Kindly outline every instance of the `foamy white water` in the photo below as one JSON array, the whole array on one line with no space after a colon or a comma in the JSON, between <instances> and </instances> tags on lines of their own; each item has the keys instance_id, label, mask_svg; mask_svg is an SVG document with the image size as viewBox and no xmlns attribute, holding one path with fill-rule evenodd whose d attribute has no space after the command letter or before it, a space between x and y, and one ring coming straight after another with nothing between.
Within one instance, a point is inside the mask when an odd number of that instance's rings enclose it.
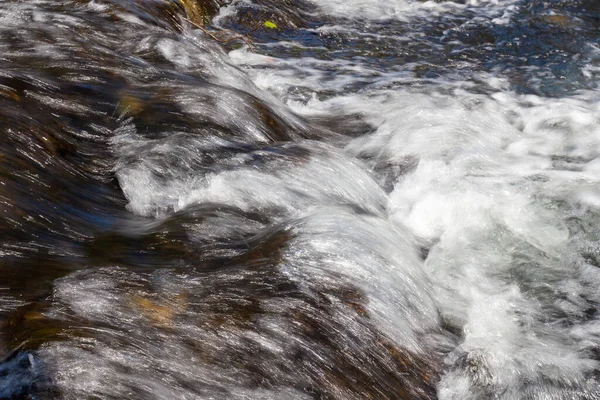
<instances>
[{"instance_id":1,"label":"foamy white water","mask_svg":"<svg viewBox=\"0 0 600 400\"><path fill-rule=\"evenodd\" d=\"M293 5L257 0L229 2L215 19L216 26L251 32L256 52L242 44L230 50L178 19L178 7L164 12L148 3L120 1L77 6L73 15L44 2L2 11L3 57L20 62L0 87L0 100L12 101L5 110L21 136L5 145L11 167L34 162L36 167L1 183L25 182L35 188L53 161L77 177L98 174L83 202L52 195L70 186L61 181L30 204L36 192L14 185L15 199L0 191L3 207L19 229L33 219L31 238L17 230L12 249L0 250L13 274L24 247L43 262L51 254L57 266L39 288L15 273L16 289L34 293L22 301L12 286L0 284L0 309L5 335L0 338L7 351L0 364L0 397L19 397L48 390L48 397L68 398L297 399L599 399L600 286L600 93L595 87L598 56L588 12L575 6L511 0L427 1L393 0L308 1ZM87 154L110 159L86 169L68 162ZM30 33L15 45L13 28L32 23ZM57 118L27 126L39 110ZM263 27L268 18L281 26L274 31ZM33 131L29 148L18 141ZM31 207L31 216L17 207L20 201ZM79 142L91 137L92 145L78 149ZM96 144L109 150L94 154Z\"/></svg>"},{"instance_id":2,"label":"foamy white water","mask_svg":"<svg viewBox=\"0 0 600 400\"><path fill-rule=\"evenodd\" d=\"M315 2L321 11L335 16L353 19L382 20L395 19L408 21L415 16L431 15L438 16L444 13L451 13L460 12L471 7L476 8L481 15L495 14L504 17L508 16L513 9L516 2L512 0L471 0L461 3L449 1L433 1L397 0L388 1L378 0L354 0L348 1L335 0L324 2ZM496 22L503 21L499 17Z\"/></svg>"}]
</instances>

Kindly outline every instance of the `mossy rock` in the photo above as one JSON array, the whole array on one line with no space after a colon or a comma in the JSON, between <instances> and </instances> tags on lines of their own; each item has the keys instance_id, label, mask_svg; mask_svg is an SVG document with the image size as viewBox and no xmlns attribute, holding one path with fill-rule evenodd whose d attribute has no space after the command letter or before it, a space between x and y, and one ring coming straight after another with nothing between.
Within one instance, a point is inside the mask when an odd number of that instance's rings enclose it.
<instances>
[{"instance_id":1,"label":"mossy rock","mask_svg":"<svg viewBox=\"0 0 600 400\"><path fill-rule=\"evenodd\" d=\"M59 320L52 317L48 314L50 308L50 304L45 302L34 302L21 307L10 314L8 318L3 324L1 330L4 342L10 350L18 348L22 350L36 350L41 346L47 343L67 340L74 335L80 337L85 336L82 330L77 330L74 326L72 321Z\"/></svg>"},{"instance_id":2,"label":"mossy rock","mask_svg":"<svg viewBox=\"0 0 600 400\"><path fill-rule=\"evenodd\" d=\"M265 26L265 22L268 21L276 26L277 30L284 29L306 28L310 26L309 19L310 13L315 11L314 5L310 3L302 1L284 0L279 1L269 0L256 0L251 3L239 3L238 10L232 17L231 22L235 25L241 26L251 31L273 31L272 27Z\"/></svg>"},{"instance_id":3,"label":"mossy rock","mask_svg":"<svg viewBox=\"0 0 600 400\"><path fill-rule=\"evenodd\" d=\"M123 3L113 3L109 12L113 20L117 21L120 19L119 14L123 12L133 13L139 18L148 23L154 24L169 29L173 29L179 32L183 30L182 18L188 19L194 23L203 26L209 24L212 19L217 13L221 5L219 1L215 0L134 0L134 1Z\"/></svg>"},{"instance_id":4,"label":"mossy rock","mask_svg":"<svg viewBox=\"0 0 600 400\"><path fill-rule=\"evenodd\" d=\"M220 5L217 1L213 0L176 0L184 10L189 20L199 25L203 26L209 24L213 17L215 16L219 9Z\"/></svg>"}]
</instances>

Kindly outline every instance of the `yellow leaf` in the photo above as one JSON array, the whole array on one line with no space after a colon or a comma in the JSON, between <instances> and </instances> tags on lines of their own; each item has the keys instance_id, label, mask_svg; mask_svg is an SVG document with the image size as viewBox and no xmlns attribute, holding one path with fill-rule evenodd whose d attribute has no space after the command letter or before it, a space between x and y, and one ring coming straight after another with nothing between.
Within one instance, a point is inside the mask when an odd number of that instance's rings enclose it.
<instances>
[{"instance_id":1,"label":"yellow leaf","mask_svg":"<svg viewBox=\"0 0 600 400\"><path fill-rule=\"evenodd\" d=\"M278 28L276 24L270 21L265 21L264 24L265 27L272 29L276 29Z\"/></svg>"}]
</instances>

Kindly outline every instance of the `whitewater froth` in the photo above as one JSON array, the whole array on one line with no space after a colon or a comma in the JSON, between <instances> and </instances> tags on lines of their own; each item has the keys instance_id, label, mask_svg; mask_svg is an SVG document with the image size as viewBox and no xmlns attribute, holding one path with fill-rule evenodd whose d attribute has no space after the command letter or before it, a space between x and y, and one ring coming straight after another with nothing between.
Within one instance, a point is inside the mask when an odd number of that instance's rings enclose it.
<instances>
[{"instance_id":1,"label":"whitewater froth","mask_svg":"<svg viewBox=\"0 0 600 400\"><path fill-rule=\"evenodd\" d=\"M0 397L38 395L74 398L355 399L599 399L600 286L600 98L594 84L597 54L593 2L450 1L231 1L206 28L223 39L242 32L248 39L216 40L181 18L184 10L173 2L129 2L120 0L86 4L37 2L1 11L2 64L15 67L0 76L0 113L6 124L1 160L7 160L11 171L0 170L2 221L1 267L9 283L0 284L1 350ZM43 264L45 276L31 279Z\"/></svg>"}]
</instances>

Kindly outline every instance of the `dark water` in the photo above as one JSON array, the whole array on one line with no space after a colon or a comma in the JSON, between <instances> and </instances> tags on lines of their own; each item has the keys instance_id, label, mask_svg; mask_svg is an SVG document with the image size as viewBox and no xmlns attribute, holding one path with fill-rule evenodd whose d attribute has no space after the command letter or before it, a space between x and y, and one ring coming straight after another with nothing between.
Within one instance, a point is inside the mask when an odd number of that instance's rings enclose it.
<instances>
[{"instance_id":1,"label":"dark water","mask_svg":"<svg viewBox=\"0 0 600 400\"><path fill-rule=\"evenodd\" d=\"M599 302L600 110L598 91L600 6L594 1L495 1L437 2L360 0L327 2L254 0L217 3L187 0L43 1L0 1L0 398L143 399L600 399L598 383L600 340ZM195 25L203 25L221 40L214 40Z\"/></svg>"}]
</instances>

